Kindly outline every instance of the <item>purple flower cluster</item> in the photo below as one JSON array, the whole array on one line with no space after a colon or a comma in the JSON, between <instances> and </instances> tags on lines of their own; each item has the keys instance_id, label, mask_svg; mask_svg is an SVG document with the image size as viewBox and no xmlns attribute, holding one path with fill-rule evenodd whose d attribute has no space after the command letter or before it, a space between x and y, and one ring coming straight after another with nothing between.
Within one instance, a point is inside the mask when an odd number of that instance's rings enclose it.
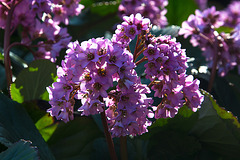
<instances>
[{"instance_id":1,"label":"purple flower cluster","mask_svg":"<svg viewBox=\"0 0 240 160\"><path fill-rule=\"evenodd\" d=\"M163 27L167 25L167 19L165 16L165 15L167 12L168 11L164 8L168 5L168 0L122 0L121 4L119 6L119 15L122 19L125 16L130 16L131 14L135 14L139 13L143 16L150 19L151 23L160 27Z\"/></svg>"},{"instance_id":2,"label":"purple flower cluster","mask_svg":"<svg viewBox=\"0 0 240 160\"><path fill-rule=\"evenodd\" d=\"M187 66L187 58L185 52L185 50L181 49L181 44L177 42L169 36L160 36L158 37L151 37L151 43L147 45L146 49L144 50L143 55L147 57L148 61L145 65L146 78L150 79L153 85L151 89L155 91L154 97L162 98L161 102L155 109L155 118L161 118L174 117L177 113L179 108L183 106L184 103L195 112L199 107L203 100L203 98L198 89L199 83L198 79L193 81L193 77L185 74Z\"/></svg>"},{"instance_id":3,"label":"purple flower cluster","mask_svg":"<svg viewBox=\"0 0 240 160\"><path fill-rule=\"evenodd\" d=\"M113 44L110 40L101 38L91 39L80 44L77 41L69 44L69 49L67 50L67 54L64 61L62 61L62 67L58 67L58 82L53 83L53 87L48 88L50 95L50 104L53 106L48 111L53 116L66 122L73 118L72 114L73 112L74 98L81 99L82 105L78 110L84 115L93 115L105 111L105 105L107 108L106 112L109 121L112 134L115 137L127 135L134 135L146 132L146 127L149 122L146 117L149 112L147 108L151 100L147 98L145 94L150 92L146 85L142 85L134 70L135 66L131 55L127 49L124 49L117 44ZM113 82L117 82L117 86L113 86ZM110 88L116 88L109 91Z\"/></svg>"},{"instance_id":4,"label":"purple flower cluster","mask_svg":"<svg viewBox=\"0 0 240 160\"><path fill-rule=\"evenodd\" d=\"M65 22L63 23L68 24L68 20L69 16L73 16L79 14L83 8L83 6L79 4L79 0L56 0L52 1L48 0L13 0L9 1L1 1L0 8L0 28L5 29L8 13L9 15L10 10L13 10L13 15L11 23L11 33L13 33L18 26L22 26L22 30L21 34L22 38L22 44L29 46L31 48L38 47L38 50L33 53L34 57L37 59L41 58L48 59L55 61L61 49L67 47L66 43L67 44L70 42L71 38L67 32L66 28L60 28L60 22ZM32 45L37 44L38 45Z\"/></svg>"},{"instance_id":5,"label":"purple flower cluster","mask_svg":"<svg viewBox=\"0 0 240 160\"><path fill-rule=\"evenodd\" d=\"M69 16L76 16L80 14L82 9L84 8L84 6L79 4L80 0L53 0L52 11L54 15L53 20L58 23L63 22L66 24L70 23L69 22Z\"/></svg>"},{"instance_id":6,"label":"purple flower cluster","mask_svg":"<svg viewBox=\"0 0 240 160\"><path fill-rule=\"evenodd\" d=\"M112 42L120 45L121 47L126 48L129 44L136 36L137 35L142 34L140 35L144 36L149 32L151 27L150 22L151 21L147 18L143 18L141 14L139 13L135 15L133 15L133 14L129 16L124 16L123 19L124 20L121 25L117 25L117 30L116 28L115 33L112 38Z\"/></svg>"},{"instance_id":7,"label":"purple flower cluster","mask_svg":"<svg viewBox=\"0 0 240 160\"><path fill-rule=\"evenodd\" d=\"M207 6L208 0L195 0L195 1L197 4L200 10L203 10L207 8Z\"/></svg>"},{"instance_id":8,"label":"purple flower cluster","mask_svg":"<svg viewBox=\"0 0 240 160\"><path fill-rule=\"evenodd\" d=\"M76 99L80 99L82 104L78 110L81 114L86 116L105 112L109 125L109 129L114 137L130 135L136 136L147 132L147 126L152 125L147 117L153 117L153 113L151 109L155 110L155 118L159 118L174 117L180 107L185 104L194 111L199 108L203 98L199 91L199 80L193 80L193 77L185 74L187 68L185 50L181 49L181 44L177 42L169 36L163 36L155 37L149 33L151 27L150 20L141 16L141 14L137 14L124 17L124 22L118 26L111 40L101 38L91 39L80 44L78 41L69 43L68 47L67 54L62 62L62 66L58 68L58 78L57 82L53 83L52 87L48 87L50 102L52 106L48 111L53 116L66 122L73 119L73 107ZM162 99L161 103L156 107L152 106L153 100L145 95L152 92L147 85L141 84L141 80L136 73L135 68L138 63L134 63L136 59L142 53L144 57L143 60L148 60L145 71L146 77L152 81L149 85L155 93L154 96ZM134 37L138 37L138 42L134 54L131 54L128 45Z\"/></svg>"},{"instance_id":9,"label":"purple flower cluster","mask_svg":"<svg viewBox=\"0 0 240 160\"><path fill-rule=\"evenodd\" d=\"M212 68L213 66L213 62L216 61L217 63L216 67L220 76L224 76L239 63L239 38L237 33L239 32L239 27L235 27L232 33L228 34L229 33L217 33L217 29L222 26L230 26L228 21L221 16L223 12L217 11L214 6L203 11L196 10L195 15L190 15L187 21L182 22L182 27L179 32L180 35L184 35L185 39L186 37L191 36L190 42L191 42L193 46L199 46L203 52L203 54L208 62L209 67ZM236 7L238 2L234 2L230 7L228 10L234 10L230 8L234 3ZM240 13L240 10L237 11Z\"/></svg>"},{"instance_id":10,"label":"purple flower cluster","mask_svg":"<svg viewBox=\"0 0 240 160\"><path fill-rule=\"evenodd\" d=\"M151 125L150 121L147 120L147 116L151 113L148 109L151 105L152 101L151 98L147 98L146 93L150 93L149 88L145 85L143 85L133 69L133 68L128 67L128 70L123 71L126 73L126 71L131 73L131 77L124 75L123 79L118 80L117 90L112 90L109 94L110 96L106 100L108 109L106 111L109 121L110 130L113 137L118 137L122 136L131 135L135 136L147 132L147 126Z\"/></svg>"},{"instance_id":11,"label":"purple flower cluster","mask_svg":"<svg viewBox=\"0 0 240 160\"><path fill-rule=\"evenodd\" d=\"M224 21L224 25L229 27L234 28L240 23L240 2L238 1L231 1L233 2L229 4L229 5L225 10L221 11L221 17Z\"/></svg>"}]
</instances>

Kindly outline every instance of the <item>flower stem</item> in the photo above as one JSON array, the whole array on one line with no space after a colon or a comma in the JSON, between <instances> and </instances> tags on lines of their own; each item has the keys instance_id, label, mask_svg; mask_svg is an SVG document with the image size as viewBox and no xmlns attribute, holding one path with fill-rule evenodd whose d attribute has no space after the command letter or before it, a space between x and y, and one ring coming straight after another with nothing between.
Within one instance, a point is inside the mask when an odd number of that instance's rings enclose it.
<instances>
[{"instance_id":1,"label":"flower stem","mask_svg":"<svg viewBox=\"0 0 240 160\"><path fill-rule=\"evenodd\" d=\"M210 93L212 89L214 81L216 74L218 59L218 55L219 51L218 46L219 46L218 41L217 39L218 35L215 35L214 43L211 43L211 44L213 48L213 54L214 52L213 59L213 63L211 73L209 82L208 87L208 92Z\"/></svg>"},{"instance_id":2,"label":"flower stem","mask_svg":"<svg viewBox=\"0 0 240 160\"><path fill-rule=\"evenodd\" d=\"M217 65L217 61L218 57L216 52L213 57L213 64L212 68L209 82L208 87L208 92L210 93L212 89L215 77L216 73Z\"/></svg>"},{"instance_id":3,"label":"flower stem","mask_svg":"<svg viewBox=\"0 0 240 160\"><path fill-rule=\"evenodd\" d=\"M10 93L10 86L12 82L12 76L11 63L9 53L9 51L7 51L10 43L11 23L12 18L15 6L15 0L13 0L10 10L9 9L6 21L4 36L4 63L6 75L7 83L7 88Z\"/></svg>"},{"instance_id":4,"label":"flower stem","mask_svg":"<svg viewBox=\"0 0 240 160\"><path fill-rule=\"evenodd\" d=\"M140 36L138 34L137 39L137 41L135 47L133 57L134 57L134 61L137 59L135 58L137 53L138 43L139 45Z\"/></svg>"},{"instance_id":5,"label":"flower stem","mask_svg":"<svg viewBox=\"0 0 240 160\"><path fill-rule=\"evenodd\" d=\"M111 159L113 160L117 160L116 151L115 153L114 145L111 135L108 128L107 120L106 115L104 110L102 113L101 111L101 118L103 126L106 139L108 146L109 151Z\"/></svg>"},{"instance_id":6,"label":"flower stem","mask_svg":"<svg viewBox=\"0 0 240 160\"><path fill-rule=\"evenodd\" d=\"M33 46L29 46L24 44L20 42L15 42L11 44L10 44L7 49L6 52L9 53L11 48L15 46L22 46L26 48L31 52L34 54L35 52L31 47Z\"/></svg>"},{"instance_id":7,"label":"flower stem","mask_svg":"<svg viewBox=\"0 0 240 160\"><path fill-rule=\"evenodd\" d=\"M220 35L216 32L214 32L214 41L213 41L209 38L208 37L201 33L199 33L200 37L201 37L208 41L211 45L212 46L214 55L213 56L213 63L211 72L210 79L208 85L208 92L210 93L212 89L214 81L216 74L217 67L218 57L218 51L219 53L218 46L219 46L217 38Z\"/></svg>"},{"instance_id":8,"label":"flower stem","mask_svg":"<svg viewBox=\"0 0 240 160\"><path fill-rule=\"evenodd\" d=\"M121 160L127 160L128 159L127 148L127 137L125 136L121 136L120 139L120 146Z\"/></svg>"},{"instance_id":9,"label":"flower stem","mask_svg":"<svg viewBox=\"0 0 240 160\"><path fill-rule=\"evenodd\" d=\"M134 64L138 65L143 62L147 60L147 58L145 56Z\"/></svg>"}]
</instances>

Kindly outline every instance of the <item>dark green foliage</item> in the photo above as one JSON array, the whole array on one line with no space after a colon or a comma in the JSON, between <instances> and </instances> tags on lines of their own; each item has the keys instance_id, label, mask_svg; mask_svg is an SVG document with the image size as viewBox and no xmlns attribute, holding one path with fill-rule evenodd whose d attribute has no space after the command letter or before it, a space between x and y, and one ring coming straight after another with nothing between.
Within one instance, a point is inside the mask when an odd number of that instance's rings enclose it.
<instances>
[{"instance_id":1,"label":"dark green foliage","mask_svg":"<svg viewBox=\"0 0 240 160\"><path fill-rule=\"evenodd\" d=\"M27 101L39 99L48 100L48 94L46 90L46 87L50 86L54 81L56 74L56 65L52 63L48 60L35 60L26 68L21 71L17 77L15 82L11 85L11 95L12 99L20 103L24 102L22 101Z\"/></svg>"},{"instance_id":2,"label":"dark green foliage","mask_svg":"<svg viewBox=\"0 0 240 160\"><path fill-rule=\"evenodd\" d=\"M0 154L0 159L3 160L34 160L38 160L39 158L37 154L37 149L32 146L30 142L22 140L19 140L21 141L15 143L5 151L1 153Z\"/></svg>"},{"instance_id":3,"label":"dark green foliage","mask_svg":"<svg viewBox=\"0 0 240 160\"><path fill-rule=\"evenodd\" d=\"M54 158L47 145L37 129L36 128L33 122L23 107L19 104L11 100L7 97L1 93L0 94L0 111L1 109L0 116L0 143L8 147L10 147L21 139L32 142L32 145L37 147L38 153L41 159L50 159L48 160L54 159Z\"/></svg>"},{"instance_id":4,"label":"dark green foliage","mask_svg":"<svg viewBox=\"0 0 240 160\"><path fill-rule=\"evenodd\" d=\"M74 113L75 119L67 123L61 122L49 116L46 110L50 107L48 104L48 94L45 88L52 84L56 79L56 65L60 64L66 52L62 51L61 55L56 64L51 63L49 60L36 60L28 64L28 68L24 68L28 62L32 61L32 55L25 49L14 47L10 55L13 67L13 73L16 77L16 81L11 86L11 96L14 102L2 93L0 93L0 159L6 160L11 159L22 160L39 159L48 160L55 159L59 160L100 159L110 159L109 153L103 131L100 115L95 115L91 117L80 117L78 113ZM141 136L134 137L128 137L127 141L128 149L128 156L129 160L154 160L158 159L165 160L191 160L195 159L202 160L237 160L240 156L240 125L237 118L240 114L240 78L236 70L232 70L226 77L222 78L216 77L212 94L214 98L208 93L204 91L205 99L200 109L195 113L185 106L180 109L178 114L173 118L163 119L159 119L153 122L153 125L148 128L149 132ZM121 23L121 19L117 16L118 6L121 1L101 0L81 0L81 4L85 5L85 10L77 17L70 18L70 24L67 28L69 33L73 37L72 41L79 40L80 44L83 40L104 36L110 39L117 24ZM166 28L159 29L153 28L152 32L155 36L164 35L170 35L176 38L186 50L187 56L196 60L189 62L188 74L191 74L192 69L198 70L200 66L206 66L206 62L199 49L191 45L188 39L178 36L178 32L183 21L187 20L188 16L197 8L195 0L169 0L167 16L169 24ZM3 61L4 57L0 53L0 88L6 95L6 81ZM209 73L196 73L195 77L201 80L201 88L206 89L209 77ZM135 68L143 84L150 84L149 80L145 79L144 69L144 63ZM115 149L120 159L120 144L118 138L114 138ZM10 40L20 41L20 36L14 32ZM134 41L130 44L130 48L133 52L136 41ZM229 28L220 28L219 31L230 32ZM0 36L2 37L4 31L0 30ZM158 105L159 99L156 100L154 105ZM77 108L81 107L76 105Z\"/></svg>"}]
</instances>

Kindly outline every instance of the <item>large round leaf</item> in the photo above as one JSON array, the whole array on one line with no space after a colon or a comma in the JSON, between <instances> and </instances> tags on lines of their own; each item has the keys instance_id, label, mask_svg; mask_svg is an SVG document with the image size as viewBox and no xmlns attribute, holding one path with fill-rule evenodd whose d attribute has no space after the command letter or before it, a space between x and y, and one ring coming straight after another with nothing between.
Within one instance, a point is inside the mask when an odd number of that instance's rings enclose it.
<instances>
[{"instance_id":1,"label":"large round leaf","mask_svg":"<svg viewBox=\"0 0 240 160\"><path fill-rule=\"evenodd\" d=\"M91 159L91 157L96 157L94 150L94 144L96 144L96 139L104 137L104 135L101 130L100 131L98 127L94 121L94 120L88 117L74 117L76 118L72 121L68 122L69 123L60 122L57 128L51 137L48 141L48 143L53 153L58 160L63 160L67 159L70 160L87 159ZM109 156L109 153L107 153L107 156ZM107 146L105 143L104 146ZM104 142L106 143L106 141L102 141ZM101 159L100 156L99 159Z\"/></svg>"},{"instance_id":2,"label":"large round leaf","mask_svg":"<svg viewBox=\"0 0 240 160\"><path fill-rule=\"evenodd\" d=\"M48 100L48 94L46 97L46 87L50 86L53 82L56 75L56 65L51 62L48 60L40 59L42 60L36 60L29 64L28 68L23 69L19 74L16 79L16 80L11 86L11 95L12 99L20 103L24 101L28 101L37 99L41 99Z\"/></svg>"}]
</instances>

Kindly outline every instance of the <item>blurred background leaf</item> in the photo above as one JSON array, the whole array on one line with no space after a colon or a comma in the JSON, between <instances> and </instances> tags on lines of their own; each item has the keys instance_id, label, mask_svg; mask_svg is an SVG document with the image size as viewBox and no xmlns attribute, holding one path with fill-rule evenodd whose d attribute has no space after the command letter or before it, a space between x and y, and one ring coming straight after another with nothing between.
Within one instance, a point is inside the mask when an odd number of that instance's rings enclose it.
<instances>
[{"instance_id":1,"label":"blurred background leaf","mask_svg":"<svg viewBox=\"0 0 240 160\"><path fill-rule=\"evenodd\" d=\"M11 95L12 99L20 103L24 102L22 101L27 101L39 99L47 100L48 102L48 96L42 96L43 94L47 94L46 87L50 86L54 81L56 74L56 65L48 60L40 59L42 60L36 60L29 64L28 68L23 69L19 74L16 79L14 83L11 86Z\"/></svg>"},{"instance_id":2,"label":"blurred background leaf","mask_svg":"<svg viewBox=\"0 0 240 160\"><path fill-rule=\"evenodd\" d=\"M174 25L181 26L182 22L186 20L189 16L190 14L194 14L195 11L198 7L195 1L193 0L183 0L185 1L179 0L168 0L168 5L166 6L167 10L167 12L166 16L168 20L169 25Z\"/></svg>"}]
</instances>

